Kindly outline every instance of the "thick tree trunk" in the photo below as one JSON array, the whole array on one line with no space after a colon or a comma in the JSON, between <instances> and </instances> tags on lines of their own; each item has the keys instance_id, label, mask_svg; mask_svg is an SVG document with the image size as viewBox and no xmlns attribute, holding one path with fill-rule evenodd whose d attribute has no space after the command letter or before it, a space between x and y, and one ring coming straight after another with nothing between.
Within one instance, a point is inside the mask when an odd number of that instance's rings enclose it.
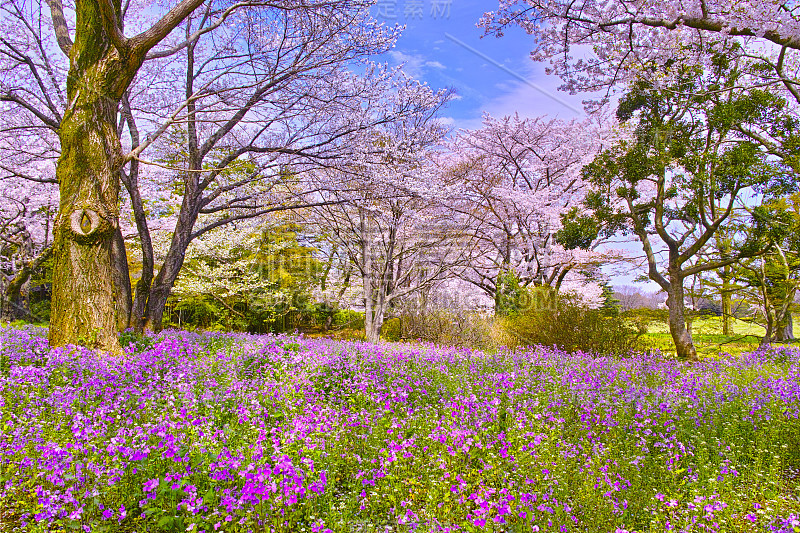
<instances>
[{"instance_id":1,"label":"thick tree trunk","mask_svg":"<svg viewBox=\"0 0 800 533\"><path fill-rule=\"evenodd\" d=\"M50 345L57 346L74 343L115 352L120 351L116 334L118 323L117 315L115 273L112 263L112 250L118 223L119 164L121 149L115 126L116 105L89 90L78 92L76 100L64 116L60 133L62 154L58 162L57 173L60 189L60 204L54 227L54 245L55 259L53 279L52 313L50 329Z\"/></svg>"},{"instance_id":2,"label":"thick tree trunk","mask_svg":"<svg viewBox=\"0 0 800 533\"><path fill-rule=\"evenodd\" d=\"M69 105L64 113L59 131L61 150L56 172L60 195L59 209L54 224L54 259L52 309L49 340L52 347L75 343L116 353L121 353L117 335L119 309L115 303L117 292L112 256L115 236L118 229L118 208L120 171L123 161L121 146L117 131L117 110L121 99L141 63L142 57L123 57L113 48L101 22L104 18L97 2L76 2L76 39L71 48L67 90Z\"/></svg>"},{"instance_id":3,"label":"thick tree trunk","mask_svg":"<svg viewBox=\"0 0 800 533\"><path fill-rule=\"evenodd\" d=\"M365 309L365 333L367 342L375 343L379 342L383 323L384 321L384 311L381 309L371 308L373 309Z\"/></svg>"},{"instance_id":4,"label":"thick tree trunk","mask_svg":"<svg viewBox=\"0 0 800 533\"><path fill-rule=\"evenodd\" d=\"M691 333L686 327L683 280L678 276L670 278L670 288L668 292L667 305L669 312L669 324L670 332L676 347L677 357L693 361L699 360L694 346Z\"/></svg>"},{"instance_id":5,"label":"thick tree trunk","mask_svg":"<svg viewBox=\"0 0 800 533\"><path fill-rule=\"evenodd\" d=\"M32 316L30 309L28 296L29 276L25 276L21 281L17 275L11 282L7 288L3 291L2 312L0 315L0 320L7 322L26 319Z\"/></svg>"},{"instance_id":6,"label":"thick tree trunk","mask_svg":"<svg viewBox=\"0 0 800 533\"><path fill-rule=\"evenodd\" d=\"M794 340L793 331L793 318L791 312L787 311L783 315L777 322L775 329L774 339L778 342L788 342Z\"/></svg>"}]
</instances>

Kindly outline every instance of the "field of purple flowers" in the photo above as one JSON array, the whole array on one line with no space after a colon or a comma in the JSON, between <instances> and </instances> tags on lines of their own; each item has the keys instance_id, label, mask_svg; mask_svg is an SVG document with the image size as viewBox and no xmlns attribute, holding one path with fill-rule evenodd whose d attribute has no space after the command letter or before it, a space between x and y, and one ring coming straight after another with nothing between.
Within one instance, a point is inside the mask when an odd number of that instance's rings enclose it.
<instances>
[{"instance_id":1,"label":"field of purple flowers","mask_svg":"<svg viewBox=\"0 0 800 533\"><path fill-rule=\"evenodd\" d=\"M8 329L0 330L0 531L123 531L384 532L393 531L714 532L799 531L800 442L800 348L779 348L688 365L653 354L615 360L543 349L495 353L422 345L375 345L285 337L167 332L129 344L125 358L98 355L80 348L49 350L43 329Z\"/></svg>"}]
</instances>

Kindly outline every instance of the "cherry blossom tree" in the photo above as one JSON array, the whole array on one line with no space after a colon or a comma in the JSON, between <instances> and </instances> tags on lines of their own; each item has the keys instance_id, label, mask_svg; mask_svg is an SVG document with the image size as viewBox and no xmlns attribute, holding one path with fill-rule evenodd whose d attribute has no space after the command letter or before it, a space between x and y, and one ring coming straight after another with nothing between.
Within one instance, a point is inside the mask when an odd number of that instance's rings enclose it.
<instances>
[{"instance_id":1,"label":"cherry blossom tree","mask_svg":"<svg viewBox=\"0 0 800 533\"><path fill-rule=\"evenodd\" d=\"M279 68L265 70L263 79L244 77L239 95L253 89L257 93L231 109L228 92L199 96L192 105L204 105L178 123L178 142L171 147L169 163L182 177L183 194L169 249L149 291L146 283L138 283L134 314L144 308L145 326L159 329L166 299L179 272L189 243L207 231L238 221L282 210L313 206L320 202L310 197L318 187L304 177L314 168L333 168L366 155L359 152L360 139L369 128L424 112L439 105L442 97L415 81L404 78L399 73L368 65L367 71L358 77L344 67L355 52L341 39L347 29L325 25L323 36L302 36L306 40L319 44L325 38L345 50L317 50L309 57L278 58L292 74L288 76ZM184 123L190 125L186 133L180 129ZM147 232L138 221L140 235ZM164 143L169 145L170 137L164 134ZM336 187L335 182L329 181L325 187ZM298 46L299 53L306 49Z\"/></svg>"},{"instance_id":2,"label":"cherry blossom tree","mask_svg":"<svg viewBox=\"0 0 800 533\"><path fill-rule=\"evenodd\" d=\"M118 353L119 347L116 335L118 315L114 303L116 292L111 256L118 224L119 171L126 161L119 138L117 115L119 104L148 54L169 54L175 50L154 50L188 15L203 4L203 0L184 0L172 6L161 16L156 8L137 20L158 19L152 24L134 28L133 37L125 36L125 21L143 13L129 13L129 4L104 0L80 0L66 9L60 0L49 1L49 19L42 3L19 0L3 3L5 30L2 45L2 99L39 126L58 136L59 150L56 177L59 184L60 202L53 230L55 259L50 340L53 347L76 341ZM212 10L215 19L222 20L236 4ZM54 61L57 53L64 54Z\"/></svg>"},{"instance_id":3,"label":"cherry blossom tree","mask_svg":"<svg viewBox=\"0 0 800 533\"><path fill-rule=\"evenodd\" d=\"M52 231L53 217L57 203L57 190L52 184L40 183L17 179L7 176L0 181L0 292L0 319L5 320L36 318L32 313L29 304L29 289L31 277L52 254Z\"/></svg>"},{"instance_id":4,"label":"cherry blossom tree","mask_svg":"<svg viewBox=\"0 0 800 533\"><path fill-rule=\"evenodd\" d=\"M675 63L694 66L706 71L713 70L720 57L727 56L739 63L740 74L735 81L738 86L753 91L757 90L786 100L784 106L796 119L800 95L800 16L792 3L781 0L693 0L689 1L617 0L609 2L596 0L502 0L497 11L486 13L480 22L488 34L501 36L508 26L518 26L534 37L531 59L550 63L547 71L560 77L564 82L562 91L591 93L590 108L606 103L627 89L630 83L641 78L665 86L669 85L668 74ZM776 119L769 111L752 117L753 108L739 109L743 116L741 122L732 121L732 129L797 169L798 135L794 128L787 128L782 117Z\"/></svg>"},{"instance_id":5,"label":"cherry blossom tree","mask_svg":"<svg viewBox=\"0 0 800 533\"><path fill-rule=\"evenodd\" d=\"M112 302L125 302L119 291L130 288L119 224L118 202L120 178L131 196L130 208L143 251L143 270L132 311L134 324L141 324L142 317L158 328L163 305L180 268L188 241L206 231L239 219L304 204L298 197L274 206L276 183L313 162L318 165L346 157L349 135L417 105L414 95L427 91L408 83L398 83L398 75L367 65L348 69L350 64L389 48L397 35L397 29L385 28L368 17L369 2L342 0L319 3L287 4L186 0L171 8L159 21L148 27L146 22L159 12L150 6L89 1L64 8L58 0L47 3L12 0L5 4L10 38L2 41L3 76L0 97L20 118L19 127L48 131L49 158L60 154L57 176L62 196L61 212L56 221L56 269L51 343L78 342L116 351L112 325L127 323L124 304L112 313ZM165 187L182 190L172 245L157 275L147 217L148 191ZM385 92L390 86L407 105L401 110L386 106ZM143 162L161 166L160 184L147 184L154 172L141 173ZM83 303L66 296L86 293ZM183 183L173 187L176 174Z\"/></svg>"},{"instance_id":6,"label":"cherry blossom tree","mask_svg":"<svg viewBox=\"0 0 800 533\"><path fill-rule=\"evenodd\" d=\"M380 158L375 160L360 159L341 176L351 187L321 188L319 195L329 201L314 209L314 220L340 253L346 256L360 279L365 316L366 339L371 342L378 341L385 318L392 307L449 276L469 258L469 246L464 240L466 219L452 209L452 199L462 191L461 185L448 183L430 151L441 139L444 130L434 119L435 108L426 116L417 116L374 132L365 142L364 153L379 149ZM330 180L330 172L317 175L324 181Z\"/></svg>"},{"instance_id":7,"label":"cherry blossom tree","mask_svg":"<svg viewBox=\"0 0 800 533\"><path fill-rule=\"evenodd\" d=\"M466 194L458 205L461 212L471 220L470 231L480 251L464 271L465 278L497 301L501 294L503 280L510 274L522 287L535 286L548 287L557 292L567 277L598 263L601 255L595 251L565 248L558 240L562 216L581 202L585 193L585 184L580 173L583 166L591 161L603 144L604 129L597 119L564 121L542 117L531 119L515 116L496 119L486 115L482 129L461 132L453 147L460 159L452 165L451 172L465 182ZM587 248L595 248L600 241L596 239Z\"/></svg>"},{"instance_id":8,"label":"cherry blossom tree","mask_svg":"<svg viewBox=\"0 0 800 533\"><path fill-rule=\"evenodd\" d=\"M800 18L792 4L781 0L692 0L688 1L620 0L609 2L594 0L502 0L497 11L486 13L479 23L488 33L501 36L508 26L516 25L535 37L532 59L539 61L550 61L550 71L565 79L565 89L572 91L592 91L611 88L647 73L657 76L659 67L678 62L710 63L712 55L735 44L745 49L749 59L762 67L758 73L764 82L781 86L797 99L797 52L800 48Z\"/></svg>"}]
</instances>

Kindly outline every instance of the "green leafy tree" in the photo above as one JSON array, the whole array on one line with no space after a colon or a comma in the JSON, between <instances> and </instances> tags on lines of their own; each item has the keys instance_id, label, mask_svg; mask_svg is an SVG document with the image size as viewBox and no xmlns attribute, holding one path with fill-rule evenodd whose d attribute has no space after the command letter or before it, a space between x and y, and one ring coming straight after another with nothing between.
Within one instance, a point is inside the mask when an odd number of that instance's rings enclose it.
<instances>
[{"instance_id":1,"label":"green leafy tree","mask_svg":"<svg viewBox=\"0 0 800 533\"><path fill-rule=\"evenodd\" d=\"M317 284L321 267L313 255L314 248L301 242L300 227L277 219L275 225L263 229L252 228L240 230L233 240L229 231L212 234L198 241L190 248L185 267L178 279L170 303L172 321L183 327L220 328L230 330L246 330L254 332L282 331L320 320L320 307L312 298L312 291Z\"/></svg>"},{"instance_id":2,"label":"green leafy tree","mask_svg":"<svg viewBox=\"0 0 800 533\"><path fill-rule=\"evenodd\" d=\"M789 196L772 200L761 207L759 215L768 217L772 224L769 231L758 235L769 247L768 252L760 257L742 260L739 264L738 280L744 283L751 299L756 302L761 309L764 319L765 334L762 340L763 344L793 340L792 313L796 306L794 301L800 287L800 193L795 193Z\"/></svg>"},{"instance_id":3,"label":"green leafy tree","mask_svg":"<svg viewBox=\"0 0 800 533\"><path fill-rule=\"evenodd\" d=\"M667 293L670 331L679 357L695 361L697 354L685 318L685 280L701 272L720 269L744 257L760 254L758 239L745 239L736 243L727 255L704 261L698 254L715 237L730 218L745 192L770 184L781 170L756 143L738 136L732 125L737 118L737 107L726 105L735 99L746 100L749 96L736 89L737 65L720 56L710 71L687 67L677 67L665 73L661 82L637 80L619 103L616 116L630 134L621 138L583 169L591 185L586 204L605 233L632 234L640 241L647 263L647 275Z\"/></svg>"}]
</instances>

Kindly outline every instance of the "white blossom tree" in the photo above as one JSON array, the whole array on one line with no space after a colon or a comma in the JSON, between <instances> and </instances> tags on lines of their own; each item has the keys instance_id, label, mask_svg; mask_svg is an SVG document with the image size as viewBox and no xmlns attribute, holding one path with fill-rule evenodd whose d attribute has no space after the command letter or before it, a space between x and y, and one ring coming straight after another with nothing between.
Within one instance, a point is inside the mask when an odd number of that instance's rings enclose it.
<instances>
[{"instance_id":1,"label":"white blossom tree","mask_svg":"<svg viewBox=\"0 0 800 533\"><path fill-rule=\"evenodd\" d=\"M582 249L566 249L558 240L562 216L581 202L585 194L585 184L581 176L581 167L590 162L602 145L604 131L594 119L564 121L542 117L531 119L514 116L496 119L486 115L482 129L461 132L453 147L459 158L452 165L451 172L465 182L466 194L458 205L463 214L471 219L470 231L480 251L463 272L465 279L479 287L490 297L497 299L503 291L504 276L513 275L522 287L535 286L550 287L557 293L566 278L597 264L602 255L595 251L599 239Z\"/></svg>"},{"instance_id":2,"label":"white blossom tree","mask_svg":"<svg viewBox=\"0 0 800 533\"><path fill-rule=\"evenodd\" d=\"M388 312L393 306L444 279L463 266L470 256L469 243L464 240L466 219L451 207L455 196L463 190L461 184L449 184L430 151L441 138L444 130L434 121L432 113L425 117L417 117L381 130L365 141L364 153L378 148L381 156L378 160L368 161L362 159L339 177L350 184L350 188L321 189L319 194L328 201L314 209L314 221L342 255L346 256L360 282L361 295L365 312L366 340L373 342L379 340L382 326ZM331 178L326 172L319 177L326 181Z\"/></svg>"}]
</instances>

